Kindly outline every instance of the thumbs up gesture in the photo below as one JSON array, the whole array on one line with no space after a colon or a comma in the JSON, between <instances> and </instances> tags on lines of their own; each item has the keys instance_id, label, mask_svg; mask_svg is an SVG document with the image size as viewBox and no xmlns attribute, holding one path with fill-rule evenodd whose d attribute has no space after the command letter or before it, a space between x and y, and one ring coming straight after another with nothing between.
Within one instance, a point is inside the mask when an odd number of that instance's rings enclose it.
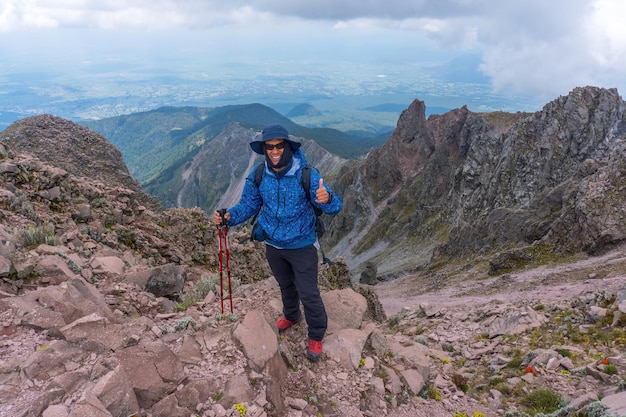
<instances>
[{"instance_id":1,"label":"thumbs up gesture","mask_svg":"<svg viewBox=\"0 0 626 417\"><path fill-rule=\"evenodd\" d=\"M319 181L319 186L316 192L316 202L320 204L324 204L329 202L330 196L330 195L323 183L323 179L321 177Z\"/></svg>"}]
</instances>

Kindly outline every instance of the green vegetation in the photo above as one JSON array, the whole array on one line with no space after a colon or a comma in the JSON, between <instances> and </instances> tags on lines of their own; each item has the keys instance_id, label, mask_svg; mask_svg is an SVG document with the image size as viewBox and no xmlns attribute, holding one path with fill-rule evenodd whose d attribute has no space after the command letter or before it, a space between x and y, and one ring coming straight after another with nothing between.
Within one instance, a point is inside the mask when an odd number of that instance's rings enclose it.
<instances>
[{"instance_id":1,"label":"green vegetation","mask_svg":"<svg viewBox=\"0 0 626 417\"><path fill-rule=\"evenodd\" d=\"M116 229L117 238L118 242L125 245L130 248L136 248L136 236L134 230L124 227L120 227Z\"/></svg>"},{"instance_id":2,"label":"green vegetation","mask_svg":"<svg viewBox=\"0 0 626 417\"><path fill-rule=\"evenodd\" d=\"M429 385L428 388L428 398L430 398L436 401L440 401L442 400L442 396L440 392L435 386Z\"/></svg>"},{"instance_id":3,"label":"green vegetation","mask_svg":"<svg viewBox=\"0 0 626 417\"><path fill-rule=\"evenodd\" d=\"M533 416L539 413L549 413L559 409L561 404L561 396L558 394L548 389L541 388L528 393L522 398L521 403L528 408L527 412Z\"/></svg>"},{"instance_id":4,"label":"green vegetation","mask_svg":"<svg viewBox=\"0 0 626 417\"><path fill-rule=\"evenodd\" d=\"M76 274L80 274L82 270L82 267L75 261L67 255L60 251L56 251L55 254L60 257L64 259L67 263L72 272Z\"/></svg>"},{"instance_id":5,"label":"green vegetation","mask_svg":"<svg viewBox=\"0 0 626 417\"><path fill-rule=\"evenodd\" d=\"M196 303L201 301L212 291L219 285L219 276L211 276L203 275L195 284L181 295L181 302L176 307L176 311L184 311L188 308ZM240 284L238 280L231 278L231 283L233 292Z\"/></svg>"},{"instance_id":6,"label":"green vegetation","mask_svg":"<svg viewBox=\"0 0 626 417\"><path fill-rule=\"evenodd\" d=\"M86 122L86 126L100 133L115 145L122 153L131 174L145 186L160 177L162 182L186 165L195 155L202 145L214 138L230 123L239 122L242 126L260 131L265 125L277 123L286 127L292 135L312 139L330 152L348 159L354 159L367 153L371 147L381 145L388 138L388 134L378 138L375 134L368 138L350 135L336 129L326 128L309 128L297 124L269 107L257 103L244 105L233 105L214 108L184 107L165 107L150 111Z\"/></svg>"},{"instance_id":7,"label":"green vegetation","mask_svg":"<svg viewBox=\"0 0 626 417\"><path fill-rule=\"evenodd\" d=\"M93 199L90 203L92 208L102 208L107 206L107 201L105 197L100 197Z\"/></svg>"},{"instance_id":8,"label":"green vegetation","mask_svg":"<svg viewBox=\"0 0 626 417\"><path fill-rule=\"evenodd\" d=\"M186 329L190 327L195 330L197 325L195 320L192 317L186 316L176 322L175 326L175 330L177 331L181 331Z\"/></svg>"},{"instance_id":9,"label":"green vegetation","mask_svg":"<svg viewBox=\"0 0 626 417\"><path fill-rule=\"evenodd\" d=\"M613 364L608 364L604 366L604 372L609 375L616 375L618 372L618 368Z\"/></svg>"},{"instance_id":10,"label":"green vegetation","mask_svg":"<svg viewBox=\"0 0 626 417\"><path fill-rule=\"evenodd\" d=\"M454 373L451 378L451 379L455 386L465 393L469 390L469 386L468 383L467 378L460 374L456 373Z\"/></svg>"},{"instance_id":11,"label":"green vegetation","mask_svg":"<svg viewBox=\"0 0 626 417\"><path fill-rule=\"evenodd\" d=\"M529 372L537 376L552 372L575 387L586 376L584 366L595 361L597 368L606 374L621 376L619 367L611 364L607 358L614 352L623 351L623 347L626 343L626 331L620 327L614 328L615 317L612 313L590 325L580 326L588 320L585 308L567 308L561 309L534 304L535 308L541 311L547 319L543 325L521 334L503 336L503 340L510 348L500 353L508 358L501 362L502 366L494 366L485 358L481 363L465 360L454 347L444 348L451 355L454 372L449 374L451 382L461 391L475 398L481 398L497 389L502 395L502 405L506 408L518 409L506 411L506 417L611 417L598 408L597 412L592 409L576 410L567 407L559 393L547 388L539 388L529 393L530 386L522 377ZM571 359L574 369L547 370L542 362L535 363L530 361L543 350L554 350L563 357ZM389 330L409 336L413 333L412 326L420 327L425 323L418 318L409 327L401 314L396 314L387 320L386 325ZM603 306L610 309L615 300L614 293L598 291L594 294L593 305ZM487 333L477 333L471 341L490 343ZM431 399L435 397L425 389L419 396ZM626 382L621 382L620 387L626 387Z\"/></svg>"},{"instance_id":12,"label":"green vegetation","mask_svg":"<svg viewBox=\"0 0 626 417\"><path fill-rule=\"evenodd\" d=\"M247 409L243 404L239 403L238 403L234 405L235 412L236 411L237 411L240 417L241 417L245 416L247 412Z\"/></svg>"},{"instance_id":13,"label":"green vegetation","mask_svg":"<svg viewBox=\"0 0 626 417\"><path fill-rule=\"evenodd\" d=\"M55 232L54 225L48 224L30 227L22 231L21 236L21 242L23 246L29 249L33 249L42 244L46 244L56 246L58 242Z\"/></svg>"},{"instance_id":14,"label":"green vegetation","mask_svg":"<svg viewBox=\"0 0 626 417\"><path fill-rule=\"evenodd\" d=\"M23 215L30 220L36 222L38 221L38 215L29 200L27 196L24 192L20 190L16 190L14 198L10 199L8 209L13 212Z\"/></svg>"}]
</instances>

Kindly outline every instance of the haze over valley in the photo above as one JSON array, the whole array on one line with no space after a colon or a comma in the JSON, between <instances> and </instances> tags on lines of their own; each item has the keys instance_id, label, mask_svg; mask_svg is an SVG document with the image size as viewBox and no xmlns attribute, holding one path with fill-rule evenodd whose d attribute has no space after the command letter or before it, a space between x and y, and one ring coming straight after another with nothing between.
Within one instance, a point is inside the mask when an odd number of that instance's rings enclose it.
<instances>
[{"instance_id":1,"label":"haze over valley","mask_svg":"<svg viewBox=\"0 0 626 417\"><path fill-rule=\"evenodd\" d=\"M464 81L449 83L438 80L436 71L426 66L376 65L356 66L350 63L334 63L322 69L310 64L304 72L295 64L258 73L253 65L224 64L221 71L205 71L173 72L166 68L136 67L107 68L86 64L80 71L64 73L42 69L34 72L11 72L3 74L2 93L0 97L0 130L19 118L40 114L52 114L75 121L94 120L152 110L165 106L190 106L211 107L238 104L262 103L285 115L297 105L310 104L318 110L319 114L294 117L295 122L310 127L329 127L344 131L363 130L373 132L392 131L400 114L416 97L427 102L427 114L440 113L465 105L475 111L526 111L539 109L539 105L524 97L509 97L491 92L488 84Z\"/></svg>"},{"instance_id":2,"label":"haze over valley","mask_svg":"<svg viewBox=\"0 0 626 417\"><path fill-rule=\"evenodd\" d=\"M624 3L617 0L528 1L522 4L489 0L421 2L373 1L357 6L346 0L319 3L249 1L226 3L164 0L158 3L81 2L75 1L22 2L10 0L0 6L0 130L18 118L46 113L72 120L94 120L152 110L166 106L193 106L206 107L260 103L286 115L295 105L310 104L319 112L293 121L306 127L329 127L344 131L390 132L402 111L416 98L425 102L427 116L467 105L470 111L536 112L549 100L569 93L574 88L588 85L625 91L626 37L621 18L626 12Z\"/></svg>"}]
</instances>

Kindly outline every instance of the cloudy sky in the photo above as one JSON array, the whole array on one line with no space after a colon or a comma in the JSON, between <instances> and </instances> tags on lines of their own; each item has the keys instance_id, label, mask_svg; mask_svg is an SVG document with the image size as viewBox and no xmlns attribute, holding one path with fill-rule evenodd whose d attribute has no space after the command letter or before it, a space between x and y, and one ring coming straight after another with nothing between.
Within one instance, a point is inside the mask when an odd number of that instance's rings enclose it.
<instances>
[{"instance_id":1,"label":"cloudy sky","mask_svg":"<svg viewBox=\"0 0 626 417\"><path fill-rule=\"evenodd\" d=\"M57 71L82 71L86 67L103 69L125 64L128 69L144 66L162 66L172 71L269 71L294 73L335 68L337 62L390 68L442 68L438 82L455 81L487 83L494 93L527 96L542 103L568 93L573 87L588 85L617 88L623 96L626 89L626 1L614 0L248 0L0 0L0 72L38 71L44 68Z\"/></svg>"}]
</instances>

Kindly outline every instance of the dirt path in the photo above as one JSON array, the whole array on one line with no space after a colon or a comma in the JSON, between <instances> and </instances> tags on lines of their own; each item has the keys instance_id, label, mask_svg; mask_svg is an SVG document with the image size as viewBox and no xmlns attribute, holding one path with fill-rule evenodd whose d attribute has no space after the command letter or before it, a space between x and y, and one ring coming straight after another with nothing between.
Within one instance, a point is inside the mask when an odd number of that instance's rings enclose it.
<instances>
[{"instance_id":1,"label":"dirt path","mask_svg":"<svg viewBox=\"0 0 626 417\"><path fill-rule=\"evenodd\" d=\"M422 303L444 307L465 304L481 305L494 301L511 304L525 300L534 300L538 303L549 305L574 298L579 295L601 289L615 292L626 285L626 246L622 246L600 256L589 257L565 264L543 266L518 272L492 277L480 270L468 271L455 275L440 274L436 277L429 276L411 275L392 281L381 283L373 287L388 316L398 313L405 307L414 307Z\"/></svg>"}]
</instances>

